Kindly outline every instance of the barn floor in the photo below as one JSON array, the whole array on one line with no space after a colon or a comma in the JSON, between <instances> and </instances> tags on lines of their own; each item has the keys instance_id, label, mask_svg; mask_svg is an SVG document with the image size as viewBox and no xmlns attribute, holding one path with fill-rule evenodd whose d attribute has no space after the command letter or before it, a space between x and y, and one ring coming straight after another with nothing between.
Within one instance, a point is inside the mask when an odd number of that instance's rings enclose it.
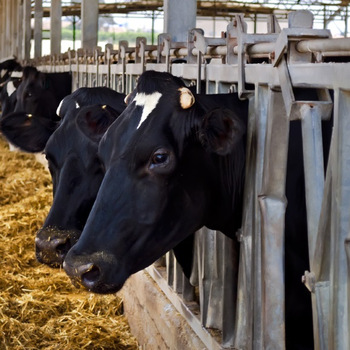
<instances>
[{"instance_id":1,"label":"barn floor","mask_svg":"<svg viewBox=\"0 0 350 350\"><path fill-rule=\"evenodd\" d=\"M1 263L0 282L0 350L11 349L35 350L40 349L50 350L55 349L138 349L137 342L130 332L126 318L122 314L122 300L116 295L96 295L74 288L63 270L50 268L40 264L35 260L34 242L35 234L42 224L49 210L52 197L51 178L43 165L36 161L34 155L17 152L10 152L6 142L0 137L0 259Z\"/></svg>"}]
</instances>

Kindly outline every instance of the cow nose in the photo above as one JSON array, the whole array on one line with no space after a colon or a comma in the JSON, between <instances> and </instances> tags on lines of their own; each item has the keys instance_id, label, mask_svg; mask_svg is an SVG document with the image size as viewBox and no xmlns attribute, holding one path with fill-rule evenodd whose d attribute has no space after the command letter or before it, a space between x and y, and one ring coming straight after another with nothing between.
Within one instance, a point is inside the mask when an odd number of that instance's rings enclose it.
<instances>
[{"instance_id":1,"label":"cow nose","mask_svg":"<svg viewBox=\"0 0 350 350\"><path fill-rule=\"evenodd\" d=\"M41 263L46 264L52 267L57 267L62 266L65 257L69 250L72 246L72 242L71 238L69 234L63 231L55 230L50 229L48 230L43 229L38 232L35 241L36 256L37 260Z\"/></svg>"},{"instance_id":2,"label":"cow nose","mask_svg":"<svg viewBox=\"0 0 350 350\"><path fill-rule=\"evenodd\" d=\"M74 286L78 287L83 286L89 290L95 289L99 282L101 274L100 268L95 264L91 262L85 263L71 264L65 260L63 263L63 267L71 279Z\"/></svg>"}]
</instances>

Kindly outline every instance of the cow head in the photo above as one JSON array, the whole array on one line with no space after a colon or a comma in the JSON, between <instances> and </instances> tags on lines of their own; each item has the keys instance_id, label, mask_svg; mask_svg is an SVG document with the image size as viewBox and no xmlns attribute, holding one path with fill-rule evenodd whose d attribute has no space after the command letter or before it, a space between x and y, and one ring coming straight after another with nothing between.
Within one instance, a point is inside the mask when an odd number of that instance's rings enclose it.
<instances>
[{"instance_id":1,"label":"cow head","mask_svg":"<svg viewBox=\"0 0 350 350\"><path fill-rule=\"evenodd\" d=\"M78 240L94 201L103 177L103 170L97 155L98 142L105 131L115 120L119 114L109 106L94 105L80 108L73 108L65 115L61 125L50 138L46 145L45 150L53 183L53 203L43 226L36 235L36 257L41 262L53 266L61 265L66 254L73 244ZM83 133L79 125L83 119L89 127L88 133Z\"/></svg>"},{"instance_id":2,"label":"cow head","mask_svg":"<svg viewBox=\"0 0 350 350\"><path fill-rule=\"evenodd\" d=\"M92 292L109 293L119 290L130 275L148 266L204 225L233 236L241 220L240 188L242 184L244 161L243 136L245 130L246 104L240 116L240 103L234 95L229 96L231 102L236 99L236 112L219 106L211 96L193 96L180 80L167 73L148 71L141 75L136 89L128 99L128 107L104 135L99 146L99 155L105 169L105 175L92 210L79 241L68 253L64 262L64 268L73 281L82 284Z\"/></svg>"},{"instance_id":3,"label":"cow head","mask_svg":"<svg viewBox=\"0 0 350 350\"><path fill-rule=\"evenodd\" d=\"M24 67L23 72L22 81L16 91L16 104L13 112L6 115L1 121L1 131L10 142L26 152L39 152L43 150L48 139L57 127L60 120L56 114L56 110L60 101L71 92L71 77L69 73L43 73L38 71L33 67Z\"/></svg>"}]
</instances>

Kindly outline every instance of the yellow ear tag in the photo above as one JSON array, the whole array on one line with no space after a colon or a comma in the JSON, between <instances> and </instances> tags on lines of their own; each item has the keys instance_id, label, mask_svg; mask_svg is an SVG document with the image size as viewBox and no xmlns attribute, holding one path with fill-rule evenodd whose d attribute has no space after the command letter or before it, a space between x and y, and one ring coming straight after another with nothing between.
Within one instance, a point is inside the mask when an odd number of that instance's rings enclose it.
<instances>
[{"instance_id":1,"label":"yellow ear tag","mask_svg":"<svg viewBox=\"0 0 350 350\"><path fill-rule=\"evenodd\" d=\"M178 89L180 93L180 104L183 109L187 109L191 107L195 102L195 99L193 95L189 89L185 87L182 87Z\"/></svg>"}]
</instances>

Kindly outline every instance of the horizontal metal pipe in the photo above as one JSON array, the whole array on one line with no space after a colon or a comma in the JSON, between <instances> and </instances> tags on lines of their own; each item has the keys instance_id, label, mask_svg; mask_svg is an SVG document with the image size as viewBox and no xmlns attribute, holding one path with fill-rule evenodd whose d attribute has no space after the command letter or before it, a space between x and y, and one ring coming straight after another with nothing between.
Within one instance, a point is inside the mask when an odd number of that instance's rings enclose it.
<instances>
[{"instance_id":1,"label":"horizontal metal pipe","mask_svg":"<svg viewBox=\"0 0 350 350\"><path fill-rule=\"evenodd\" d=\"M307 40L303 40L297 43L296 47L297 51L302 53L309 52L316 52L320 51L324 52L341 51L346 51L350 52L350 38L335 38L331 39L321 39Z\"/></svg>"}]
</instances>

